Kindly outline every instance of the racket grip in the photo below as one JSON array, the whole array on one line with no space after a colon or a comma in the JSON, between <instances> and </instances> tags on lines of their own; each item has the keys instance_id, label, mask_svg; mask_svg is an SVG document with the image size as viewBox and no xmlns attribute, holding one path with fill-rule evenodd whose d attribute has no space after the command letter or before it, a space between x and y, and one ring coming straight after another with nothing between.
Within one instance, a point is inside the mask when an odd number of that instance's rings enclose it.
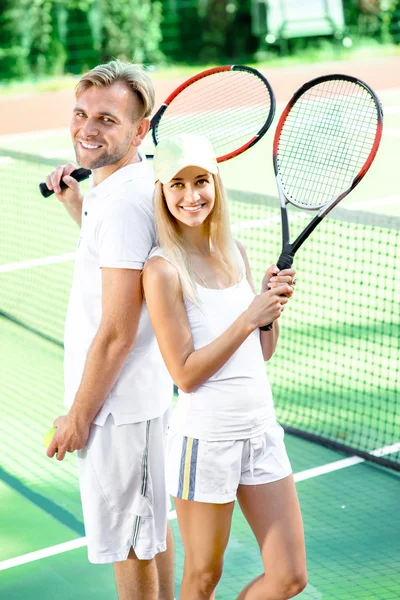
<instances>
[{"instance_id":1,"label":"racket grip","mask_svg":"<svg viewBox=\"0 0 400 600\"><path fill-rule=\"evenodd\" d=\"M280 271L285 269L289 269L292 265L293 263L294 255L290 253L286 252L282 252L282 253L279 258L277 264L277 266ZM272 330L273 326L273 322L269 324L261 327L259 329L263 331L268 331Z\"/></svg>"},{"instance_id":2,"label":"racket grip","mask_svg":"<svg viewBox=\"0 0 400 600\"><path fill-rule=\"evenodd\" d=\"M91 170L83 168L79 168L71 172L70 176L77 180L79 182L84 180L88 178L91 174ZM39 183L39 189L43 197L48 197L52 195L54 191L48 188L45 182ZM64 181L60 181L60 187L62 190L68 187Z\"/></svg>"}]
</instances>

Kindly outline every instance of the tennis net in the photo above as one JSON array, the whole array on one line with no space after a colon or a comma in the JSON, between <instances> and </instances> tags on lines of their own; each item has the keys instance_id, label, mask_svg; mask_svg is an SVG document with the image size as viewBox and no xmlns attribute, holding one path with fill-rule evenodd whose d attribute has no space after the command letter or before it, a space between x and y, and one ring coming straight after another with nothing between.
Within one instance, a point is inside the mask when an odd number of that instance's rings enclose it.
<instances>
[{"instance_id":1,"label":"tennis net","mask_svg":"<svg viewBox=\"0 0 400 600\"><path fill-rule=\"evenodd\" d=\"M278 419L289 432L400 471L400 416L398 410L400 359L400 313L399 309L400 283L398 270L400 218L337 208L312 235L296 257L298 280L296 294L285 311L281 324L282 334L277 351L267 367L273 389ZM62 347L63 327L72 275L74 254L79 231L54 196L44 200L39 194L38 184L58 161L0 149L1 197L0 288L0 314ZM281 243L279 202L275 198L228 189L232 224L236 235L246 245L257 286L266 267L277 260ZM292 214L292 235L304 227L304 215L295 209Z\"/></svg>"}]
</instances>

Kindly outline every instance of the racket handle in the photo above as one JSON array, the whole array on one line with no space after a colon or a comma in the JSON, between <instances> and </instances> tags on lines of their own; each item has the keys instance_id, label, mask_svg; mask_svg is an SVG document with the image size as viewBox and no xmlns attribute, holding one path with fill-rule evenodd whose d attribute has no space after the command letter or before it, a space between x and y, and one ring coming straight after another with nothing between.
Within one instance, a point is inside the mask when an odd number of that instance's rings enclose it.
<instances>
[{"instance_id":1,"label":"racket handle","mask_svg":"<svg viewBox=\"0 0 400 600\"><path fill-rule=\"evenodd\" d=\"M287 252L282 252L282 253L279 258L277 264L277 266L280 271L285 269L289 269L292 265L293 263L294 255ZM273 326L273 322L269 324L261 327L259 329L263 331L268 331L272 330Z\"/></svg>"},{"instance_id":2,"label":"racket handle","mask_svg":"<svg viewBox=\"0 0 400 600\"><path fill-rule=\"evenodd\" d=\"M79 182L84 180L88 178L91 174L91 170L83 168L79 168L71 172L70 176L77 180ZM47 197L51 196L54 192L48 188L45 182L39 183L39 189L43 197ZM62 190L68 187L64 181L60 181L60 187Z\"/></svg>"}]
</instances>

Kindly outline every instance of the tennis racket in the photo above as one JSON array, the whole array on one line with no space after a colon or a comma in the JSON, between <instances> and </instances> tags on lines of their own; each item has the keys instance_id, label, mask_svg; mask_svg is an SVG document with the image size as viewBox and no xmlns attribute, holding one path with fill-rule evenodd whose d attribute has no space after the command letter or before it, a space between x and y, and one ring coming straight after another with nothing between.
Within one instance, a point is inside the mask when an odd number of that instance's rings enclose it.
<instances>
[{"instance_id":1,"label":"tennis racket","mask_svg":"<svg viewBox=\"0 0 400 600\"><path fill-rule=\"evenodd\" d=\"M259 141L268 130L272 122L275 111L275 99L273 91L267 79L254 68L238 65L217 67L200 72L183 83L167 98L151 120L151 129L153 141L156 146L161 139L181 133L191 133L206 136L213 145L219 163L239 155ZM79 169L70 174L79 181L88 178L91 172L87 169ZM54 192L48 189L45 183L39 185L42 195L49 196ZM59 186L63 189L67 186L62 181Z\"/></svg>"},{"instance_id":2,"label":"tennis racket","mask_svg":"<svg viewBox=\"0 0 400 600\"><path fill-rule=\"evenodd\" d=\"M353 190L369 169L377 152L382 135L383 115L381 104L376 94L366 83L352 76L333 74L314 79L304 84L294 95L284 110L277 126L273 146L273 161L281 208L282 240L282 250L277 265L280 270L290 268L295 254L317 226L336 205ZM288 202L301 209L318 212L291 244L287 208ZM260 328L267 331L273 328L270 324Z\"/></svg>"}]
</instances>

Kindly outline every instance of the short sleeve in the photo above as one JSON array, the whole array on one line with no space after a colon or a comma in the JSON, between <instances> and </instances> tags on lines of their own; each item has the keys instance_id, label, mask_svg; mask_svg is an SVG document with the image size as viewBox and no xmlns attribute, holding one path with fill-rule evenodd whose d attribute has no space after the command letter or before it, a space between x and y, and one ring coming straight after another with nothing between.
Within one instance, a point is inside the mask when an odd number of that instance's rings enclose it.
<instances>
[{"instance_id":1,"label":"short sleeve","mask_svg":"<svg viewBox=\"0 0 400 600\"><path fill-rule=\"evenodd\" d=\"M99 267L138 269L142 268L155 242L155 231L152 213L148 208L139 202L121 199L111 201L103 212L97 225L96 234L96 242L99 258Z\"/></svg>"}]
</instances>

